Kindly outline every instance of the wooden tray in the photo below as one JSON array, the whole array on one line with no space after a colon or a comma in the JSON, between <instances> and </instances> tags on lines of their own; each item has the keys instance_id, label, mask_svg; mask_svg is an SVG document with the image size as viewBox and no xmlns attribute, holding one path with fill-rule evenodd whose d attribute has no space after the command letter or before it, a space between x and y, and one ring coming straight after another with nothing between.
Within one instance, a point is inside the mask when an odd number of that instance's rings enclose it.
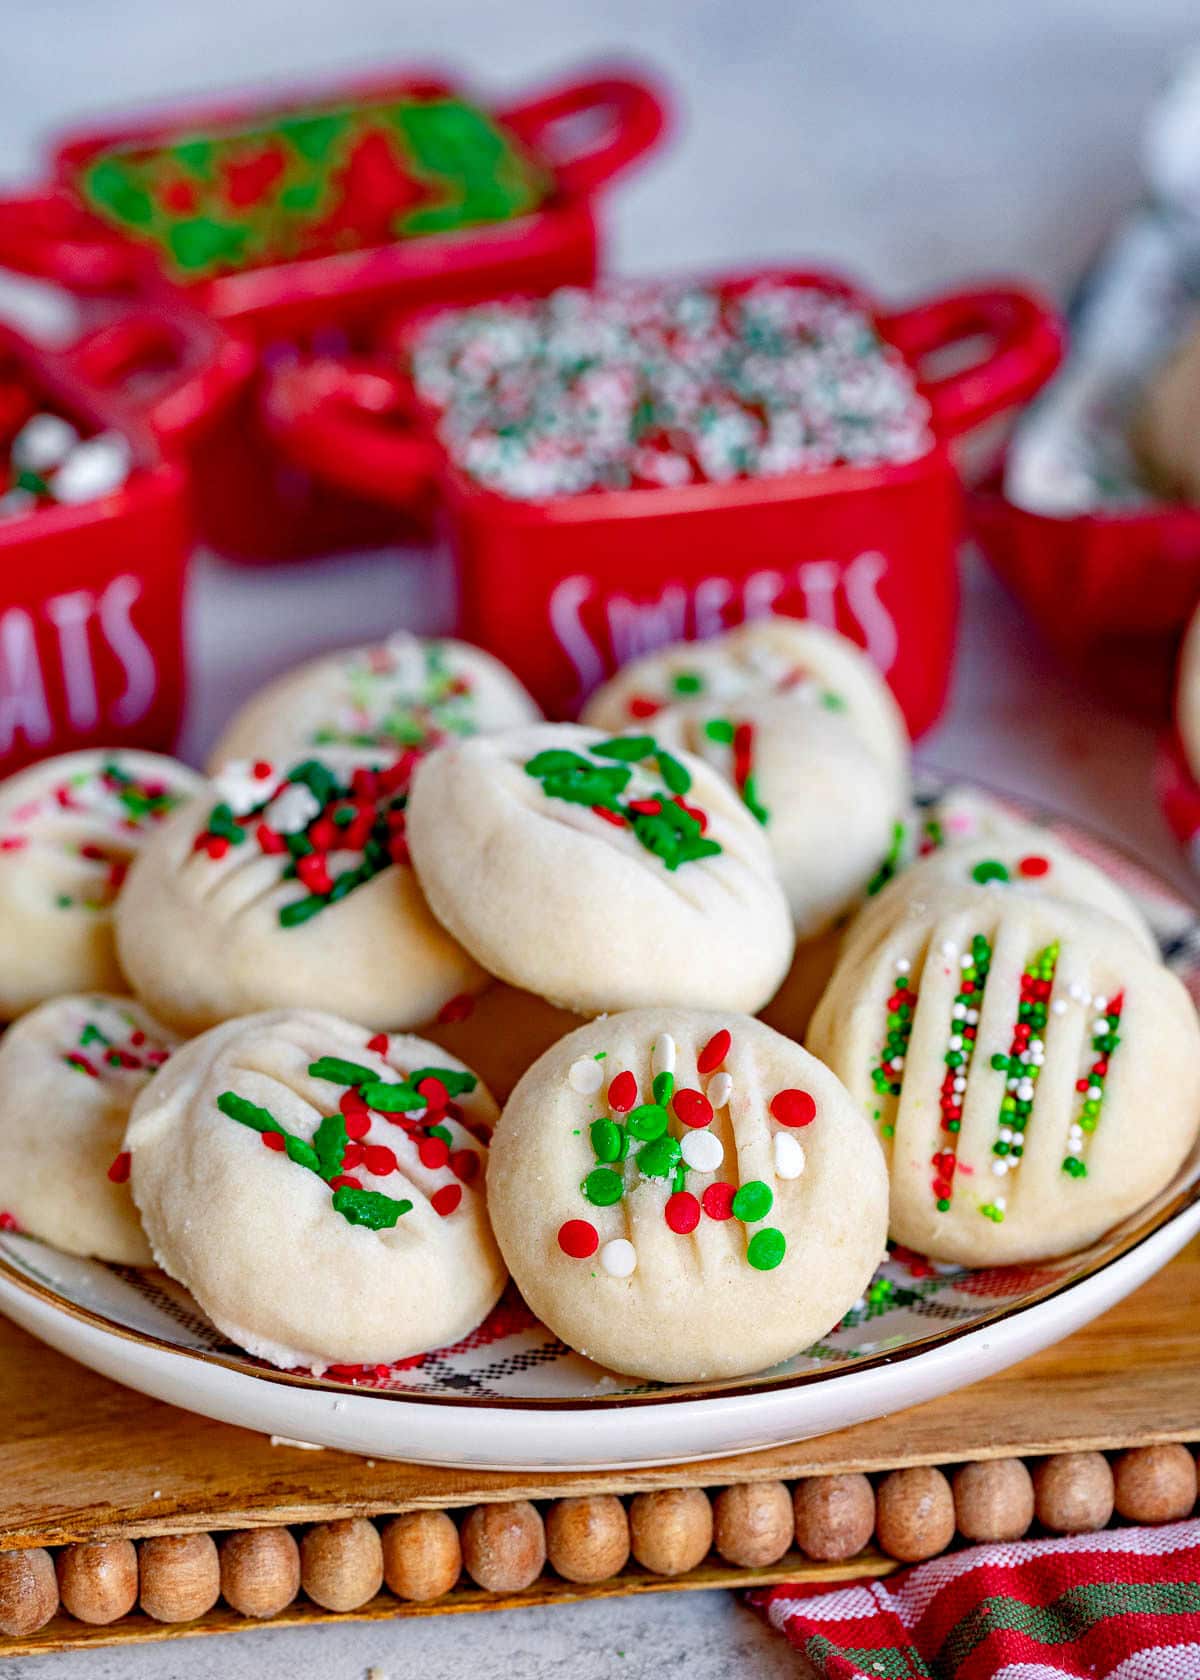
<instances>
[{"instance_id":1,"label":"wooden tray","mask_svg":"<svg viewBox=\"0 0 1200 1680\"><path fill-rule=\"evenodd\" d=\"M787 1480L848 1471L887 1472L904 1467L1200 1440L1200 1252L1199 1241L1127 1300L1059 1346L978 1385L906 1412L789 1447L678 1467L537 1475L440 1470L301 1449L166 1406L81 1369L0 1318L0 1416L7 1420L0 1455L0 1552L102 1539L235 1530L525 1499L541 1501L599 1492L622 1494L676 1487L720 1488L740 1482ZM385 1591L348 1614L366 1618L460 1610L682 1587L746 1586L791 1579L826 1580L884 1573L896 1563L874 1550L837 1564L815 1563L793 1550L767 1569L734 1568L714 1554L687 1575L665 1578L633 1566L594 1586L573 1585L547 1572L517 1597L462 1585L432 1605L404 1603ZM0 1655L260 1626L219 1606L185 1625L165 1625L135 1612L108 1626L89 1626L60 1613L37 1632L0 1640ZM274 1620L281 1624L337 1619L301 1596Z\"/></svg>"}]
</instances>

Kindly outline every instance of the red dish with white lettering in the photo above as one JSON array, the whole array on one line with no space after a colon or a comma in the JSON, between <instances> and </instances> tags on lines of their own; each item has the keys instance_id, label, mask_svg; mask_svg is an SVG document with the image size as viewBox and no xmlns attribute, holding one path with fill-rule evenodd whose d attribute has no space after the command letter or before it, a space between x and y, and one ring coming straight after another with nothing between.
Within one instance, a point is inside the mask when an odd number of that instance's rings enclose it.
<instances>
[{"instance_id":1,"label":"red dish with white lettering","mask_svg":"<svg viewBox=\"0 0 1200 1680\"><path fill-rule=\"evenodd\" d=\"M0 561L4 579L0 605L0 776L47 755L99 744L169 749L179 724L184 692L183 585L190 540L186 473L159 453L152 411L134 419L129 398L115 398L80 377L79 362L87 363L87 343L63 357L35 349L11 331L0 329L0 418L6 463L10 441L30 414L54 415L71 424L84 442L101 437L128 454L128 474L118 487L71 505L46 498L0 519ZM108 360L118 336L126 349L143 335L133 323L92 340L92 372L115 371ZM205 370L163 397L179 416L203 412ZM150 334L162 340L161 323ZM6 491L13 480L5 466Z\"/></svg>"},{"instance_id":2,"label":"red dish with white lettering","mask_svg":"<svg viewBox=\"0 0 1200 1680\"><path fill-rule=\"evenodd\" d=\"M842 280L823 273L771 272L715 282L729 296L761 279L819 288L860 306L913 371L929 409L930 447L916 459L875 466L843 466L760 477L521 500L483 488L449 460L436 435L436 419L397 372L412 334L427 317L399 317L381 331L373 361L325 358L279 371L267 388L265 412L278 440L296 462L342 487L403 508L422 485L440 494L458 568L461 632L507 662L552 715L568 714L621 663L668 641L705 637L749 617L772 613L819 619L863 645L886 673L915 736L931 725L942 706L950 674L957 616L956 544L961 530L960 487L947 445L952 438L1033 394L1055 369L1061 354L1060 324L1049 309L1024 289L997 287L955 293L891 314ZM987 346L963 371L922 378L931 356L981 341Z\"/></svg>"}]
</instances>

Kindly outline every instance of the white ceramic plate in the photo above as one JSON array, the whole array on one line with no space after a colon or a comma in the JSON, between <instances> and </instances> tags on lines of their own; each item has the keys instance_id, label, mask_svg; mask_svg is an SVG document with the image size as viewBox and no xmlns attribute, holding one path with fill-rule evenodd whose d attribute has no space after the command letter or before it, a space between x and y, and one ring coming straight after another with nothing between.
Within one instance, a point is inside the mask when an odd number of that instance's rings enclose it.
<instances>
[{"instance_id":1,"label":"white ceramic plate","mask_svg":"<svg viewBox=\"0 0 1200 1680\"><path fill-rule=\"evenodd\" d=\"M1054 1343L1113 1305L1174 1256L1200 1229L1200 1155L1158 1201L1084 1253L1036 1266L973 1272L931 1264L895 1248L862 1302L820 1344L769 1372L730 1382L674 1387L631 1383L566 1350L510 1291L485 1323L459 1344L394 1366L311 1375L270 1369L224 1341L180 1288L159 1274L74 1259L18 1234L0 1232L0 1308L35 1336L103 1374L166 1401L251 1429L378 1457L489 1469L622 1467L717 1456L805 1438L895 1411L967 1385ZM1042 821L1112 873L1137 899L1159 937L1166 960L1200 995L1200 921L1191 907L1140 866L1066 823L1043 816ZM1029 810L1006 800L1004 809L1029 818Z\"/></svg>"}]
</instances>

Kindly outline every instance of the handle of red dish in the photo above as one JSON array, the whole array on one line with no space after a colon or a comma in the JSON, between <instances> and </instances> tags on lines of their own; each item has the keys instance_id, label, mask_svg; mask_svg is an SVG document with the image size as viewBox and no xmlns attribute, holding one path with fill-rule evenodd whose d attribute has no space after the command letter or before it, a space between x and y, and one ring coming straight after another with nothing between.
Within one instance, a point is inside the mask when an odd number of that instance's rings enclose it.
<instances>
[{"instance_id":1,"label":"handle of red dish","mask_svg":"<svg viewBox=\"0 0 1200 1680\"><path fill-rule=\"evenodd\" d=\"M178 318L167 309L148 308L131 311L85 335L63 357L75 376L91 387L113 395L155 433L161 442L176 447L186 444L220 414L241 389L253 371L255 356L252 347L200 317ZM147 382L144 395L136 388L139 377Z\"/></svg>"},{"instance_id":2,"label":"handle of red dish","mask_svg":"<svg viewBox=\"0 0 1200 1680\"><path fill-rule=\"evenodd\" d=\"M1017 287L999 286L948 293L889 316L882 323L887 336L908 359L918 365L931 355L980 337L988 341L987 353L964 369L924 380L924 389L931 405L935 428L944 435L956 435L1033 396L1055 371L1063 355L1065 329L1055 311L1033 293Z\"/></svg>"},{"instance_id":3,"label":"handle of red dish","mask_svg":"<svg viewBox=\"0 0 1200 1680\"><path fill-rule=\"evenodd\" d=\"M650 84L631 75L611 74L559 87L500 114L500 120L521 139L539 152L553 166L560 189L572 196L591 194L655 145L667 122L667 109L663 95ZM581 147L572 145L569 138L556 147L552 131L558 125L607 115L607 124L600 135Z\"/></svg>"},{"instance_id":4,"label":"handle of red dish","mask_svg":"<svg viewBox=\"0 0 1200 1680\"><path fill-rule=\"evenodd\" d=\"M125 290L138 276L138 261L133 250L116 239L107 237L101 224L61 193L48 192L0 199L0 265L84 294Z\"/></svg>"},{"instance_id":5,"label":"handle of red dish","mask_svg":"<svg viewBox=\"0 0 1200 1680\"><path fill-rule=\"evenodd\" d=\"M335 357L279 365L263 383L263 418L284 455L320 480L349 492L386 503L406 504L428 493L434 487L441 458L436 444L413 427L408 391L399 376L376 365Z\"/></svg>"}]
</instances>

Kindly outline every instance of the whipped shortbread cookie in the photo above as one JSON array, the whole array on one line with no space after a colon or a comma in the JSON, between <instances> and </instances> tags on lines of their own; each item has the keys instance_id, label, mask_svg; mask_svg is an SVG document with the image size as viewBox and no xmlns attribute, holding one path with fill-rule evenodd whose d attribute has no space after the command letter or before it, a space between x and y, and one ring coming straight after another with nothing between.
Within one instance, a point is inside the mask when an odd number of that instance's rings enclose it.
<instances>
[{"instance_id":1,"label":"whipped shortbread cookie","mask_svg":"<svg viewBox=\"0 0 1200 1680\"><path fill-rule=\"evenodd\" d=\"M70 992L127 990L114 948L113 909L132 860L176 808L203 786L203 778L171 758L141 751L87 750L45 760L0 783L0 1019L10 1019L49 997Z\"/></svg>"},{"instance_id":2,"label":"whipped shortbread cookie","mask_svg":"<svg viewBox=\"0 0 1200 1680\"><path fill-rule=\"evenodd\" d=\"M487 1220L484 1191L487 1145L497 1109L483 1085L456 1060L420 1038L379 1035L322 1012L277 1010L228 1022L185 1045L135 1105L126 1137L133 1193L158 1264L186 1287L220 1330L254 1355L286 1368L388 1363L458 1340L481 1321L501 1292L506 1277Z\"/></svg>"},{"instance_id":3,"label":"whipped shortbread cookie","mask_svg":"<svg viewBox=\"0 0 1200 1680\"><path fill-rule=\"evenodd\" d=\"M618 1372L667 1382L729 1377L762 1369L791 1356L834 1327L865 1289L884 1249L888 1189L883 1157L867 1121L833 1074L805 1051L758 1021L726 1012L646 1008L602 1018L564 1037L529 1069L510 1098L494 1136L488 1178L489 1211L504 1258L531 1308L571 1347Z\"/></svg>"},{"instance_id":4,"label":"whipped shortbread cookie","mask_svg":"<svg viewBox=\"0 0 1200 1680\"><path fill-rule=\"evenodd\" d=\"M723 777L697 759L671 752L649 733L612 737L571 725L542 725L445 745L422 760L415 772L408 814L408 838L419 881L437 918L489 973L583 1015L656 1001L755 1010L772 995L787 969L793 946L791 919L761 828Z\"/></svg>"},{"instance_id":5,"label":"whipped shortbread cookie","mask_svg":"<svg viewBox=\"0 0 1200 1680\"><path fill-rule=\"evenodd\" d=\"M405 833L407 792L416 752L382 766L313 757L290 763L236 761L226 765L198 798L161 827L130 873L118 907L117 934L121 965L135 990L161 1018L183 1033L196 1033L233 1016L273 1007L328 1007L381 1028L410 1027L435 1015L450 998L479 989L486 977L431 913L409 862Z\"/></svg>"},{"instance_id":6,"label":"whipped shortbread cookie","mask_svg":"<svg viewBox=\"0 0 1200 1680\"><path fill-rule=\"evenodd\" d=\"M230 722L209 758L213 771L232 760L265 758L284 761L310 753L348 750L360 761L393 758L406 748L428 748L447 738L518 726L540 720L540 709L514 675L489 653L458 640L422 638L401 630L379 644L336 651L288 671L252 696Z\"/></svg>"},{"instance_id":7,"label":"whipped shortbread cookie","mask_svg":"<svg viewBox=\"0 0 1200 1680\"><path fill-rule=\"evenodd\" d=\"M128 1188L129 1162L121 1144L132 1105L179 1042L133 1000L103 995L71 995L44 1003L15 1022L0 1040L0 1209L19 1230L68 1252L126 1265L150 1265L152 1257Z\"/></svg>"},{"instance_id":8,"label":"whipped shortbread cookie","mask_svg":"<svg viewBox=\"0 0 1200 1680\"><path fill-rule=\"evenodd\" d=\"M839 1075L884 1144L891 1174L891 1236L936 1259L977 1266L1034 1260L1082 1248L1163 1190L1189 1153L1200 1122L1200 1036L1194 1007L1184 987L1128 928L1097 910L1030 893L999 893L979 886L940 894L847 949L812 1020L806 1042Z\"/></svg>"}]
</instances>

